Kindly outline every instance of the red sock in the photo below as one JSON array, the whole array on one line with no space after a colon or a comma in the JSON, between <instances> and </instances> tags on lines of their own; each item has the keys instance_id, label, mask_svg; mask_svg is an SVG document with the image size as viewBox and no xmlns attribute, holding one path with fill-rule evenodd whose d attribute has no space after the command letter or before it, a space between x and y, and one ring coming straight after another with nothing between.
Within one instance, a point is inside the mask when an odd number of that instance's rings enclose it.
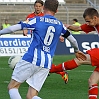
<instances>
[{"instance_id":1,"label":"red sock","mask_svg":"<svg viewBox=\"0 0 99 99\"><path fill-rule=\"evenodd\" d=\"M75 59L68 61L61 64L55 66L53 63L52 66L50 70L50 74L51 73L61 72L65 70L70 70L75 68L78 67L78 66L74 60Z\"/></svg>"},{"instance_id":2,"label":"red sock","mask_svg":"<svg viewBox=\"0 0 99 99\"><path fill-rule=\"evenodd\" d=\"M98 84L95 84L93 85L89 88L89 99L98 99Z\"/></svg>"},{"instance_id":3,"label":"red sock","mask_svg":"<svg viewBox=\"0 0 99 99\"><path fill-rule=\"evenodd\" d=\"M52 73L60 72L63 71L62 66L61 64L57 66L56 67L53 63L52 66L49 72Z\"/></svg>"},{"instance_id":4,"label":"red sock","mask_svg":"<svg viewBox=\"0 0 99 99\"><path fill-rule=\"evenodd\" d=\"M63 68L65 68L67 70L71 70L78 67L78 66L75 61L74 59L66 62L64 62L63 66L64 64Z\"/></svg>"}]
</instances>

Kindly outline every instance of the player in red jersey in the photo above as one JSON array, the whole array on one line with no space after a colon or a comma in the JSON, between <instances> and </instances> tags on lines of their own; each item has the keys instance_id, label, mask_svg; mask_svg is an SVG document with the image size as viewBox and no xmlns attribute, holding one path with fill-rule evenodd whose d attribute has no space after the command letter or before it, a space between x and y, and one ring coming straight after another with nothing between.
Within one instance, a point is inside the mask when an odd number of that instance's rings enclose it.
<instances>
[{"instance_id":1,"label":"player in red jersey","mask_svg":"<svg viewBox=\"0 0 99 99\"><path fill-rule=\"evenodd\" d=\"M34 7L35 11L27 16L26 19L31 18L33 18L37 16L44 16L44 13L42 12L43 6L43 1L41 0L37 0L36 2L35 0Z\"/></svg>"},{"instance_id":2,"label":"player in red jersey","mask_svg":"<svg viewBox=\"0 0 99 99\"><path fill-rule=\"evenodd\" d=\"M53 65L51 70L49 71L52 72L58 72L62 71L66 69L66 70L70 70L75 68L82 64L91 64L92 66L96 66L95 70L93 72L88 81L89 85L89 99L98 99L98 90L99 74L99 48L94 48L89 50L85 53L87 53L86 55L86 59L85 61L81 59L78 60L77 58L74 59L63 63L58 65L59 66L55 66ZM97 10L93 8L87 8L84 12L83 16L86 22L86 23L80 26L80 27L78 26L66 25L67 28L71 30L79 31L81 30L87 33L91 32L92 31L96 31L99 35L99 14Z\"/></svg>"},{"instance_id":3,"label":"player in red jersey","mask_svg":"<svg viewBox=\"0 0 99 99\"><path fill-rule=\"evenodd\" d=\"M43 6L44 4L42 0L36 0L34 4L34 9L35 11L34 12L29 14L28 16L27 14L26 21L27 23L31 17L32 18L33 18L37 16L44 16L44 13L42 12ZM23 30L24 32L23 36L24 34L24 37L26 32L26 34L29 33L27 34L31 34L31 31L32 30ZM27 31L28 31L28 32L27 33ZM33 35L31 35L31 36L32 36Z\"/></svg>"}]
</instances>

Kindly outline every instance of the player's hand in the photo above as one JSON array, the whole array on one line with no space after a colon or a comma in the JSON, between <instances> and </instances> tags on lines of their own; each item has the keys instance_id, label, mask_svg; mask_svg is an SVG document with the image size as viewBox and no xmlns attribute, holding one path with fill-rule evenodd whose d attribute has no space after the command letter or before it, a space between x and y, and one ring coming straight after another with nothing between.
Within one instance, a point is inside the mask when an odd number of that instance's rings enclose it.
<instances>
[{"instance_id":1,"label":"player's hand","mask_svg":"<svg viewBox=\"0 0 99 99\"><path fill-rule=\"evenodd\" d=\"M29 19L28 19L24 21L22 22L24 23L28 23L29 21Z\"/></svg>"},{"instance_id":2,"label":"player's hand","mask_svg":"<svg viewBox=\"0 0 99 99\"><path fill-rule=\"evenodd\" d=\"M24 30L23 31L23 35L26 36L27 36L28 32L28 30L26 29Z\"/></svg>"},{"instance_id":3,"label":"player's hand","mask_svg":"<svg viewBox=\"0 0 99 99\"><path fill-rule=\"evenodd\" d=\"M78 60L82 59L83 61L86 60L86 57L84 53L80 51L79 51L75 53L75 55Z\"/></svg>"},{"instance_id":4,"label":"player's hand","mask_svg":"<svg viewBox=\"0 0 99 99\"><path fill-rule=\"evenodd\" d=\"M60 42L64 42L64 37L60 36L60 38L59 36Z\"/></svg>"}]
</instances>

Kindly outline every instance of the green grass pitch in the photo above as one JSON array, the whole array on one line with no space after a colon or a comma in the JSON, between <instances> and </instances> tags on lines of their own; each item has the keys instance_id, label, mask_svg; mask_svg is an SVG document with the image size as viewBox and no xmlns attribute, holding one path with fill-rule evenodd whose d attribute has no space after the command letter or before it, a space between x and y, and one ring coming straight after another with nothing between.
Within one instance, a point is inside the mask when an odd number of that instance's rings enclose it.
<instances>
[{"instance_id":1,"label":"green grass pitch","mask_svg":"<svg viewBox=\"0 0 99 99\"><path fill-rule=\"evenodd\" d=\"M73 70L69 71L68 70L69 76L69 80L68 84L65 84L60 75L56 74L50 74L46 80L44 84L44 85L39 93L39 96L43 99L88 99L88 78L89 78L91 74L94 69L95 68L90 65L82 65L77 68ZM0 99L10 99L8 93L7 86L10 80L12 72L12 70L8 67L7 62L7 61L9 57L0 57ZM63 62L67 60L73 59L76 56L72 55L57 56L55 55L53 60L54 64L58 64ZM26 99L26 94L28 89L28 85L24 82L20 87L20 89L19 90L22 97L22 99Z\"/></svg>"}]
</instances>

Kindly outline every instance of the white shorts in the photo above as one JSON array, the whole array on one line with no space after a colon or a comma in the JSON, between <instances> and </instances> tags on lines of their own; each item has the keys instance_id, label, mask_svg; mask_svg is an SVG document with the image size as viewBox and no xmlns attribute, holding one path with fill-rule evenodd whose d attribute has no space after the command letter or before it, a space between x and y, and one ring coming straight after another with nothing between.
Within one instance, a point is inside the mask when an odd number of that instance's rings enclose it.
<instances>
[{"instance_id":1,"label":"white shorts","mask_svg":"<svg viewBox=\"0 0 99 99\"><path fill-rule=\"evenodd\" d=\"M37 90L39 92L43 85L48 75L49 71L49 69L37 66L34 65L26 61L22 60L21 61L17 63L14 70L12 75L12 79L17 81L18 82L22 83L22 82L26 81L29 85L30 86Z\"/></svg>"}]
</instances>

